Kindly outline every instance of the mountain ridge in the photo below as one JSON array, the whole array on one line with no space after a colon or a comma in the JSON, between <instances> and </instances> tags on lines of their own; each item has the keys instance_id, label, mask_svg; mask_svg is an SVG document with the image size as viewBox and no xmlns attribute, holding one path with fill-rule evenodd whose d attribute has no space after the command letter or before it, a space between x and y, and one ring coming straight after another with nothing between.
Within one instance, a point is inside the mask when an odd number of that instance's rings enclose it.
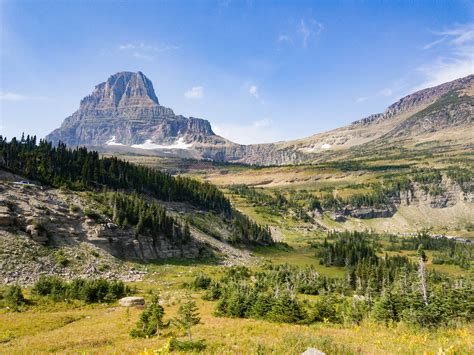
<instances>
[{"instance_id":1,"label":"mountain ridge","mask_svg":"<svg viewBox=\"0 0 474 355\"><path fill-rule=\"evenodd\" d=\"M78 110L66 119L61 126L45 138L55 143L62 141L70 146L83 145L109 152L131 152L135 154L174 156L181 157L262 165L278 165L299 163L325 159L340 151L350 152L352 148L370 147L377 142L388 142L395 144L398 139L414 140L419 135L429 140L429 135L437 136L444 132L455 130L459 136L460 129L470 128L473 124L474 106L472 98L474 94L474 74L430 88L423 89L403 97L388 107L384 112L371 115L339 128L295 140L272 143L243 145L232 142L215 134L209 121L198 118L176 115L171 108L160 105L151 81L141 72L120 72L113 75L106 81L96 86L92 94L82 99ZM464 136L460 139L470 143L472 139ZM452 99L446 101L446 94Z\"/></svg>"}]
</instances>

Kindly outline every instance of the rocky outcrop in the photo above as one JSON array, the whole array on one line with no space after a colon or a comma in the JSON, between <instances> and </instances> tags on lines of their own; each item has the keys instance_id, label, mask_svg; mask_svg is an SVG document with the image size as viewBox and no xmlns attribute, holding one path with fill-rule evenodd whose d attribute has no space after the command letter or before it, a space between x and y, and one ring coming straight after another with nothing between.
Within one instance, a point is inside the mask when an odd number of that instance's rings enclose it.
<instances>
[{"instance_id":1,"label":"rocky outcrop","mask_svg":"<svg viewBox=\"0 0 474 355\"><path fill-rule=\"evenodd\" d=\"M9 207L0 208L0 217L3 216L4 223L0 227L14 231L19 230L24 231L34 242L51 247L59 247L73 245L80 243L88 243L95 246L120 259L151 260L176 257L177 258L196 258L206 254L206 248L199 242L192 240L186 243L171 240L163 236L136 235L135 231L131 228L121 229L106 219L100 223L86 217L82 212L84 202L75 195L62 194L59 190L51 189L43 189L38 186L23 188L17 185L0 181L0 186L6 186L0 198L0 207L8 205Z\"/></svg>"},{"instance_id":2,"label":"rocky outcrop","mask_svg":"<svg viewBox=\"0 0 474 355\"><path fill-rule=\"evenodd\" d=\"M330 216L332 220L344 222L344 216L349 216L360 219L383 218L387 218L391 217L396 213L399 206L423 205L438 209L452 207L461 201L472 202L474 198L471 187L474 183L470 181L463 186L461 186L444 175L439 183L427 184L413 183L411 189L404 191L399 191L393 194L386 205L354 207L349 205L344 207L341 211L333 212Z\"/></svg>"},{"instance_id":3,"label":"rocky outcrop","mask_svg":"<svg viewBox=\"0 0 474 355\"><path fill-rule=\"evenodd\" d=\"M356 218L362 219L381 218L388 218L394 215L396 211L396 207L392 205L387 205L385 206L373 207L347 208L344 212L344 214Z\"/></svg>"},{"instance_id":4,"label":"rocky outcrop","mask_svg":"<svg viewBox=\"0 0 474 355\"><path fill-rule=\"evenodd\" d=\"M226 140L214 134L208 121L197 118L175 115L172 109L160 105L151 82L143 73L120 72L110 77L107 81L97 85L93 93L82 100L79 109L64 121L61 126L45 138L55 144L61 141L71 146L107 146L111 149L115 147L128 147L140 149L161 149L175 144L178 149L184 147L176 144L180 142L189 145L228 143Z\"/></svg>"}]
</instances>

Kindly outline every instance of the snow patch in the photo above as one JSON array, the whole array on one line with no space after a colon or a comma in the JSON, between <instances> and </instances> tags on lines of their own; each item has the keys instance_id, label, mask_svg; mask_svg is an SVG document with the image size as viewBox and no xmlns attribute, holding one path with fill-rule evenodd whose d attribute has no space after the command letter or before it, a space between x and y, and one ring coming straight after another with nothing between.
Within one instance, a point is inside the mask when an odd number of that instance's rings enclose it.
<instances>
[{"instance_id":1,"label":"snow patch","mask_svg":"<svg viewBox=\"0 0 474 355\"><path fill-rule=\"evenodd\" d=\"M184 138L181 137L171 145L162 145L156 144L151 141L151 139L146 140L144 143L131 145L132 148L136 148L149 150L158 149L189 149L192 145L190 142L189 144L184 142Z\"/></svg>"},{"instance_id":2,"label":"snow patch","mask_svg":"<svg viewBox=\"0 0 474 355\"><path fill-rule=\"evenodd\" d=\"M106 145L117 146L123 146L123 144L121 143L116 142L116 136L112 136L111 139L106 142Z\"/></svg>"}]
</instances>

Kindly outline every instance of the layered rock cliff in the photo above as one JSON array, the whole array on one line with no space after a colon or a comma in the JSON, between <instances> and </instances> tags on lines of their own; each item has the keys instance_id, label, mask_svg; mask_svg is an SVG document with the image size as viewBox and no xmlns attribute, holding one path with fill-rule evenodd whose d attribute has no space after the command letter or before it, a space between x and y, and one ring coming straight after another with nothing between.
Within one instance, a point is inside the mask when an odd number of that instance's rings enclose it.
<instances>
[{"instance_id":1,"label":"layered rock cliff","mask_svg":"<svg viewBox=\"0 0 474 355\"><path fill-rule=\"evenodd\" d=\"M160 149L174 147L178 149L187 148L196 143L201 144L222 144L228 142L224 139L215 135L208 121L194 117L189 118L179 115L175 115L172 109L160 105L151 81L142 73L120 72L110 77L107 81L97 85L92 94L81 100L79 109L64 121L61 126L45 138L54 143L61 141L71 146L83 145L88 146L119 146L146 149Z\"/></svg>"}]
</instances>

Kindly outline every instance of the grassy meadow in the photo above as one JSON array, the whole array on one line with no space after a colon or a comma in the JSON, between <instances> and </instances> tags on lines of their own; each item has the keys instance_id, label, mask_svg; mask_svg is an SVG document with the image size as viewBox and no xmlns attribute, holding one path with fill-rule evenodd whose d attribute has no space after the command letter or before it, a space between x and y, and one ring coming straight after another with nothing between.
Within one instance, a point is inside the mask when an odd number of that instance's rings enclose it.
<instances>
[{"instance_id":1,"label":"grassy meadow","mask_svg":"<svg viewBox=\"0 0 474 355\"><path fill-rule=\"evenodd\" d=\"M474 326L470 324L448 329L441 328L436 330L412 328L403 324L388 327L368 320L358 325L347 326L326 324L300 325L283 324L251 319L223 318L214 316L215 302L201 300L201 292L193 292L192 296L196 300L201 317L201 323L192 329L193 339L205 339L207 344L206 353L221 354L229 353L248 354L299 354L309 347L315 347L330 354L378 354L382 353L431 354L467 354L472 352L474 339ZM171 336L183 336L172 327L163 330L160 335L149 339L132 339L129 334L141 312L140 308L122 308L115 303L89 305L79 302L58 302L32 297L26 289L26 296L31 302L22 312L10 312L4 309L0 314L0 353L11 354L55 352L60 353L110 354L115 353L140 354L166 353L166 345ZM188 265L148 265L149 275L144 281L131 284L138 289L136 294L149 298L148 290L160 291L165 311L165 320L171 319L175 314L180 301L185 293L182 284L190 281L195 273L202 272L217 278L222 272L222 266L189 263ZM286 261L298 264L307 261L303 255L300 260L293 254ZM278 261L278 256L271 253L255 251Z\"/></svg>"}]
</instances>

